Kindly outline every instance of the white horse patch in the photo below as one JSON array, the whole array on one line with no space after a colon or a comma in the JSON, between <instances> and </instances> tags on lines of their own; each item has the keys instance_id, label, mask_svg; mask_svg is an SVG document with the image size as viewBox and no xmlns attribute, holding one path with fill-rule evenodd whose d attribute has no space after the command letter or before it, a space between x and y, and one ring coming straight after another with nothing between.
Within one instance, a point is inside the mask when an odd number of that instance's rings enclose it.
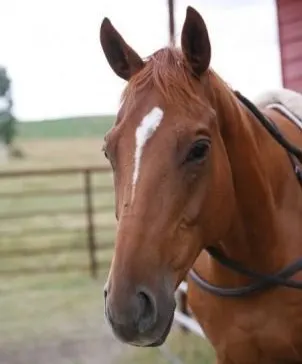
<instances>
[{"instance_id":1,"label":"white horse patch","mask_svg":"<svg viewBox=\"0 0 302 364\"><path fill-rule=\"evenodd\" d=\"M158 107L154 107L142 120L139 126L137 127L135 136L136 144L134 159L134 168L132 182L132 201L134 198L135 191L137 180L138 180L141 160L143 149L148 139L150 139L160 124L163 118L164 112Z\"/></svg>"}]
</instances>

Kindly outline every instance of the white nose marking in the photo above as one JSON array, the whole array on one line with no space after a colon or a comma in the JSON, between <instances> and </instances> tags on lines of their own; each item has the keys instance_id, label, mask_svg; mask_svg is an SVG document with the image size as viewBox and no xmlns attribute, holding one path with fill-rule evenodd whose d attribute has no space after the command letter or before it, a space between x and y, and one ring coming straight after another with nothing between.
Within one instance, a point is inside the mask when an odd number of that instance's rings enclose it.
<instances>
[{"instance_id":1,"label":"white nose marking","mask_svg":"<svg viewBox=\"0 0 302 364\"><path fill-rule=\"evenodd\" d=\"M137 182L139 174L141 159L144 146L149 138L153 135L163 118L164 112L158 107L154 107L142 120L139 126L137 127L135 137L136 135L136 146L134 158L134 168L132 182L132 200L133 202Z\"/></svg>"}]
</instances>

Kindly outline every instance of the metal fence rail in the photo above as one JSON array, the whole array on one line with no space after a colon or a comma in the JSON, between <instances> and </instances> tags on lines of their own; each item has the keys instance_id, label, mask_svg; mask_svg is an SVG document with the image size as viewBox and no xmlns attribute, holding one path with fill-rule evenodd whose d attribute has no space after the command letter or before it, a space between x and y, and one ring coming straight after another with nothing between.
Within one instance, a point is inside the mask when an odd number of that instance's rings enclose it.
<instances>
[{"instance_id":1,"label":"metal fence rail","mask_svg":"<svg viewBox=\"0 0 302 364\"><path fill-rule=\"evenodd\" d=\"M49 273L61 271L89 269L92 276L96 278L99 265L97 257L97 250L112 249L112 240L100 239L97 235L114 229L115 223L107 223L100 226L96 218L98 214L113 213L113 198L101 204L96 203L98 196L113 193L112 185L94 185L93 180L94 176L101 178L111 173L110 167L88 167L84 168L61 168L36 170L0 171L0 258L32 256L38 257L47 254L57 254L64 252L86 251L89 258L89 266L67 263L60 267L49 267L39 266L13 270L0 267L0 274L11 274L47 272ZM38 183L36 188L27 188L23 186L28 180L46 178L48 183L51 178L69 177L71 181L75 176L80 177L80 186L61 186L58 182L41 188ZM43 226L39 223L27 227L27 222L35 218L48 220L64 216L72 219L77 217L82 219L80 226L69 228L63 224L59 226ZM31 204L41 198L60 202L61 198L69 198L70 203L74 197L81 201L72 207L59 205L54 207L42 206L38 208L32 208ZM26 246L26 239L44 238L51 235L55 243L49 246ZM26 208L18 209L19 202L29 199ZM71 242L67 239L71 234L75 237L83 236L79 241ZM13 243L21 239L25 242L15 247ZM18 182L18 188L12 188L15 182ZM2 207L6 201L8 208ZM10 209L12 205L17 206L15 209ZM5 188L1 185L5 183Z\"/></svg>"}]
</instances>

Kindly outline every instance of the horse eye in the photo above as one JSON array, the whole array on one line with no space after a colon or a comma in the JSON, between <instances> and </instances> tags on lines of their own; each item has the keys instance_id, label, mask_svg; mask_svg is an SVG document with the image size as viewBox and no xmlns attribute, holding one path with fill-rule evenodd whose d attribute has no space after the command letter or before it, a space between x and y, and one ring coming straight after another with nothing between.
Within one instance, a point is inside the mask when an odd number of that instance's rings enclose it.
<instances>
[{"instance_id":1,"label":"horse eye","mask_svg":"<svg viewBox=\"0 0 302 364\"><path fill-rule=\"evenodd\" d=\"M199 162L203 160L204 160L207 155L210 146L210 142L207 140L198 140L198 141L194 143L186 158L185 162Z\"/></svg>"}]
</instances>

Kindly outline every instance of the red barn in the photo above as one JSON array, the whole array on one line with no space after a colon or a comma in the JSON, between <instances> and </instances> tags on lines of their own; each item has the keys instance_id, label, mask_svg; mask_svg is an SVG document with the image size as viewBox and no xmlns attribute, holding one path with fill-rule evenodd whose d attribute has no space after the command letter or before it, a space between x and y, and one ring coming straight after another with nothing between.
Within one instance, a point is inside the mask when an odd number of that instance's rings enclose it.
<instances>
[{"instance_id":1,"label":"red barn","mask_svg":"<svg viewBox=\"0 0 302 364\"><path fill-rule=\"evenodd\" d=\"M302 0L276 0L278 19L278 27L282 74L283 86L285 87L302 93Z\"/></svg>"}]
</instances>

